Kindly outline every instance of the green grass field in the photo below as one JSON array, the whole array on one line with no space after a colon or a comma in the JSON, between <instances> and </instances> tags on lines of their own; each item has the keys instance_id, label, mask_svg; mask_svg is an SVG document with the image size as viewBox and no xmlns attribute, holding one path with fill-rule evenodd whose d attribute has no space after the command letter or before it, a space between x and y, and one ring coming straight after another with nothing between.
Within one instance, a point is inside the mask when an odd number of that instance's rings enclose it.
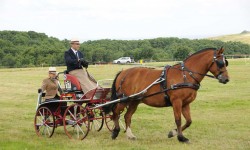
<instances>
[{"instance_id":1,"label":"green grass field","mask_svg":"<svg viewBox=\"0 0 250 150\"><path fill-rule=\"evenodd\" d=\"M8 69L0 69L0 105L1 109L0 114L0 149L16 149L20 150L25 149L50 149L71 149L95 149L93 150L106 149L110 150L123 149L145 150L148 149L174 149L172 150L185 149L195 150L198 149L210 150L219 149L250 149L250 96L249 92L250 88L250 60L240 59L230 60L228 69L230 77L230 82L225 85L221 84L216 80L206 78L201 82L202 86L195 101L191 105L191 111L193 123L183 134L190 139L191 144L185 144L179 143L176 137L169 139L167 137L168 132L174 128L175 126L172 108L154 108L141 104L132 119L132 131L137 137L137 141L131 141L127 139L125 133L121 132L116 140L111 140L111 135L105 126L100 132L91 130L87 137L83 141L71 140L66 136L62 127L56 128L54 135L50 138L40 138L35 133L33 125L37 96L37 90L41 85L42 80L47 77L47 72L48 68L30 68ZM96 79L113 79L118 70L134 67L130 65L102 65L100 66L90 66L88 70ZM145 66L162 66L166 63L152 63ZM65 70L65 67L60 67L56 69L61 71Z\"/></svg>"}]
</instances>

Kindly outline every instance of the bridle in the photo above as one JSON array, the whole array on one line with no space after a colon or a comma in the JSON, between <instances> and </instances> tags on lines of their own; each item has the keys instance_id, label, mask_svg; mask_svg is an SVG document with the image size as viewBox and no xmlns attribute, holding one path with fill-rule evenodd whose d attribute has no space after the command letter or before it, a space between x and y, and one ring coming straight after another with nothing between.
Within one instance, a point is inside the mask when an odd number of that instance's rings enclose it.
<instances>
[{"instance_id":1,"label":"bridle","mask_svg":"<svg viewBox=\"0 0 250 150\"><path fill-rule=\"evenodd\" d=\"M221 79L222 77L223 72L228 71L226 70L223 71L222 69L224 66L228 66L228 62L223 54L219 55L216 54L216 50L214 50L214 54L212 62L207 71L207 73L215 62L216 64L218 72L219 71L218 75L213 76L215 75L203 74L198 72L192 71L185 66L185 62L181 62L181 68L179 68L183 73L184 83L187 79L186 78L185 70L190 75L199 85L200 83L197 78L197 77L194 76L194 74L197 74L201 76L205 76L215 79ZM218 60L218 59L221 55L223 59L222 60Z\"/></svg>"},{"instance_id":2,"label":"bridle","mask_svg":"<svg viewBox=\"0 0 250 150\"><path fill-rule=\"evenodd\" d=\"M216 56L216 51L214 52L213 63L211 65L215 62L217 67L217 69L219 72L219 74L215 76L217 78L215 79L220 79L222 76L223 72L228 71L226 70L222 71L222 69L225 65L227 67L228 66L228 62L225 57L224 54L222 54L218 56ZM219 57L222 56L222 60L218 60L217 58ZM209 69L210 71L210 67L211 67L210 65Z\"/></svg>"}]
</instances>

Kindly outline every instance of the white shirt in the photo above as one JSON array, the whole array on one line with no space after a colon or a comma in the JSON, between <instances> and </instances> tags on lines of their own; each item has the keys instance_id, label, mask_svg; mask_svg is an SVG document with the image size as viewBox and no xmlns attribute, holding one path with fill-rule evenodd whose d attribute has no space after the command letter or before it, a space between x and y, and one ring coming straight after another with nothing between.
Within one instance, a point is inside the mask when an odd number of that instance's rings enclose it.
<instances>
[{"instance_id":1,"label":"white shirt","mask_svg":"<svg viewBox=\"0 0 250 150\"><path fill-rule=\"evenodd\" d=\"M79 60L79 57L77 53L77 50L76 50L72 48L71 48L75 54L78 58Z\"/></svg>"},{"instance_id":2,"label":"white shirt","mask_svg":"<svg viewBox=\"0 0 250 150\"><path fill-rule=\"evenodd\" d=\"M72 48L71 48L76 55L77 51L78 50L76 50Z\"/></svg>"}]
</instances>

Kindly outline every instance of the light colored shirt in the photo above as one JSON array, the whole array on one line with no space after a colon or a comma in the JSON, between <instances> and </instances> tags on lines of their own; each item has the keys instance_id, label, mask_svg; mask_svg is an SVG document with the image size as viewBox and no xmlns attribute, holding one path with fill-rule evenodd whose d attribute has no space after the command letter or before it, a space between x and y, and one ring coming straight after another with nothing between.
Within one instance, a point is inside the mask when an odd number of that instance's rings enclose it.
<instances>
[{"instance_id":1,"label":"light colored shirt","mask_svg":"<svg viewBox=\"0 0 250 150\"><path fill-rule=\"evenodd\" d=\"M77 51L78 50L76 50L72 48L71 48L76 55Z\"/></svg>"},{"instance_id":2,"label":"light colored shirt","mask_svg":"<svg viewBox=\"0 0 250 150\"><path fill-rule=\"evenodd\" d=\"M77 54L78 51L72 48L71 48L79 60L78 52Z\"/></svg>"}]
</instances>

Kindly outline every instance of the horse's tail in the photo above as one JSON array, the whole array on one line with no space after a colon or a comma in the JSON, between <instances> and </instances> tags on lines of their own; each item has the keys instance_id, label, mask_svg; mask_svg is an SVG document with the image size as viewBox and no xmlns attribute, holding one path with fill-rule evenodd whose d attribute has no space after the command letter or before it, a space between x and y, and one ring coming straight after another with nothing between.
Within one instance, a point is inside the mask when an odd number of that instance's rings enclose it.
<instances>
[{"instance_id":1,"label":"horse's tail","mask_svg":"<svg viewBox=\"0 0 250 150\"><path fill-rule=\"evenodd\" d=\"M122 71L118 72L113 82L111 92L111 101L114 100L118 99L116 89L116 82L117 78L121 72ZM115 107L117 103L113 103L108 105L103 106L103 110L105 113L106 114L107 114Z\"/></svg>"}]
</instances>

